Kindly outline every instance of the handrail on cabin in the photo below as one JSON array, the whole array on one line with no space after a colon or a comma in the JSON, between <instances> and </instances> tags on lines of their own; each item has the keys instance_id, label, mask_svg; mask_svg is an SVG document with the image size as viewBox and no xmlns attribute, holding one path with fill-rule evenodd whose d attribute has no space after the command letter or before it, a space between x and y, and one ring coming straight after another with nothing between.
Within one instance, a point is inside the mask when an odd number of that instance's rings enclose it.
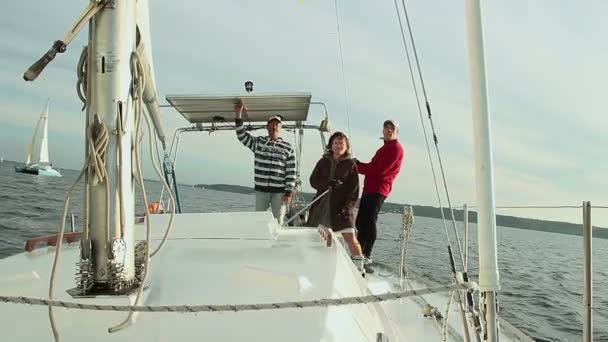
<instances>
[{"instance_id":1,"label":"handrail on cabin","mask_svg":"<svg viewBox=\"0 0 608 342\"><path fill-rule=\"evenodd\" d=\"M58 234L52 234L54 235L43 236L30 239L27 240L24 248L26 252L30 252L34 250L38 244L44 243L48 246L57 246ZM63 241L69 243L73 243L80 240L81 236L81 232L67 232L69 233L64 233L63 237Z\"/></svg>"}]
</instances>

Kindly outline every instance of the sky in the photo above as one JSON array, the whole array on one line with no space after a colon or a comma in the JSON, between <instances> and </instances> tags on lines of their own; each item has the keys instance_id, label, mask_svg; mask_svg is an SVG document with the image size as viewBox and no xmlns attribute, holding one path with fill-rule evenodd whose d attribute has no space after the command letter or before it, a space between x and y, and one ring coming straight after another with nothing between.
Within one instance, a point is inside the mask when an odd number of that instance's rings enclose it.
<instances>
[{"instance_id":1,"label":"sky","mask_svg":"<svg viewBox=\"0 0 608 342\"><path fill-rule=\"evenodd\" d=\"M340 0L338 4L340 36L337 30L334 0L270 0L248 1L176 0L150 2L151 35L157 88L161 99L174 94L231 94L243 92L243 81L254 81L256 93L289 92L311 92L314 100L327 104L333 130L343 130L351 136L354 155L363 162L369 160L380 146L382 122L390 117L400 123L400 140L406 151L404 165L387 202L438 206L426 145L393 1ZM605 83L608 78L607 1L589 0L583 3L561 0L483 1L485 42L497 206L576 206L587 200L598 206L608 206L608 159L604 157L608 139L608 98ZM56 167L80 169L83 160L85 116L76 93L76 64L87 37L86 27L63 54L57 56L35 83L22 81L21 74L50 47L53 41L61 38L88 2L71 0L52 2L22 0L6 2L0 15L0 145L0 155L9 160L24 161L31 133L47 99L51 98L49 133L49 156ZM433 112L433 124L439 139L439 148L452 206L475 205L474 150L463 1L441 0L408 0L407 5L426 90ZM253 154L239 143L231 131L210 134L190 133L183 136L176 167L179 183L227 183L251 186L253 179ZM581 209L497 209L498 214L581 223ZM321 153L317 134L305 137L302 174L304 190L311 191L306 181ZM177 128L187 126L187 122L173 109L162 108L162 119L169 137ZM608 227L608 209L597 208L591 217L594 225ZM321 107L312 106L308 120L318 124L323 117ZM439 166L434 146L431 151L436 173ZM343 59L339 52L338 37L342 40ZM154 177L149 167L145 176ZM430 125L424 114L427 133ZM441 203L448 204L444 192Z\"/></svg>"}]
</instances>

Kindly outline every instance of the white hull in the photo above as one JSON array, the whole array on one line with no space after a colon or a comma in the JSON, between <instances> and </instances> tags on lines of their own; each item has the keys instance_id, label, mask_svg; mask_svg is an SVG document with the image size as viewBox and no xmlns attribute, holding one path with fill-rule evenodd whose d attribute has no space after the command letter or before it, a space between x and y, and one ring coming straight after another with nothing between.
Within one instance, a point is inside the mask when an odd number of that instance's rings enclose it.
<instances>
[{"instance_id":1,"label":"white hull","mask_svg":"<svg viewBox=\"0 0 608 342\"><path fill-rule=\"evenodd\" d=\"M50 165L46 166L41 166L37 164L30 164L22 167L15 167L16 172L34 174L42 176L57 177L62 177L59 171L53 169Z\"/></svg>"},{"instance_id":2,"label":"white hull","mask_svg":"<svg viewBox=\"0 0 608 342\"><path fill-rule=\"evenodd\" d=\"M378 277L362 278L339 242L328 248L316 229L281 229L274 222L270 213L177 214L173 232L160 253L152 259L150 270L151 285L145 292L141 305L156 306L242 304L266 303L360 296L397 290L389 279ZM389 302L296 309L280 309L263 311L178 313L140 313L133 325L113 334L107 332L108 328L121 322L126 316L126 312L108 312L55 308L55 318L62 341L253 341L376 341L379 332L389 337L389 341L441 341L441 336L433 320L423 317L420 306L409 298ZM54 247L48 247L0 260L0 293L5 296L19 296L48 298L48 282ZM18 304L1 304L0 315L11 319L0 320L1 335L9 341L52 341L47 307ZM87 299L74 299L64 291L74 287L74 269L79 257L79 247L76 243L62 247L55 287L55 299L70 302L123 305L131 304L127 297L103 297ZM154 226L153 241L158 243L170 215L151 215ZM426 300L435 304L444 312L448 294L425 295ZM453 304L450 323L453 331L460 331L457 307ZM145 226L137 226L137 240L144 239ZM448 334L449 340L461 340ZM514 340L503 336L504 340Z\"/></svg>"}]
</instances>

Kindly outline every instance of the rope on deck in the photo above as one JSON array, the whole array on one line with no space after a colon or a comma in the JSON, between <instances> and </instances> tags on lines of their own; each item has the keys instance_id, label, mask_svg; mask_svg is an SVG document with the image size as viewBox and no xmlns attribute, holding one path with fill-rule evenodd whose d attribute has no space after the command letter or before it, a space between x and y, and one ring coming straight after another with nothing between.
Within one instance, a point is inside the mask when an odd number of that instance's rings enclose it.
<instances>
[{"instance_id":1,"label":"rope on deck","mask_svg":"<svg viewBox=\"0 0 608 342\"><path fill-rule=\"evenodd\" d=\"M16 304L60 307L71 309L102 311L137 312L160 312L183 313L214 312L227 312L254 311L297 308L322 307L358 304L365 304L381 302L422 295L436 293L470 289L476 288L476 283L467 283L463 284L455 284L394 292L388 292L384 294L337 298L330 298L315 300L270 303L250 304L218 305L172 305L150 306L108 305L86 304L74 302L61 301L19 296L0 296L0 302Z\"/></svg>"}]
</instances>

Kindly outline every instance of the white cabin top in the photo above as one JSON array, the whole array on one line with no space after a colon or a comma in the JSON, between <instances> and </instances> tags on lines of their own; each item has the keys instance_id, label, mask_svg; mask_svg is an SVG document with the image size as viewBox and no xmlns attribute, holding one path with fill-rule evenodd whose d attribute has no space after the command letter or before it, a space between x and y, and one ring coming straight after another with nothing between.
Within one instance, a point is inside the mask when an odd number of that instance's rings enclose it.
<instances>
[{"instance_id":1,"label":"white cabin top","mask_svg":"<svg viewBox=\"0 0 608 342\"><path fill-rule=\"evenodd\" d=\"M209 123L232 122L234 118L234 104L241 100L248 112L243 112L243 120L251 122L266 122L267 118L273 115L281 115L284 121L302 122L307 120L311 99L311 93L300 92L302 93L245 94L235 95L167 95L166 99L185 119L194 124L201 123Z\"/></svg>"}]
</instances>

